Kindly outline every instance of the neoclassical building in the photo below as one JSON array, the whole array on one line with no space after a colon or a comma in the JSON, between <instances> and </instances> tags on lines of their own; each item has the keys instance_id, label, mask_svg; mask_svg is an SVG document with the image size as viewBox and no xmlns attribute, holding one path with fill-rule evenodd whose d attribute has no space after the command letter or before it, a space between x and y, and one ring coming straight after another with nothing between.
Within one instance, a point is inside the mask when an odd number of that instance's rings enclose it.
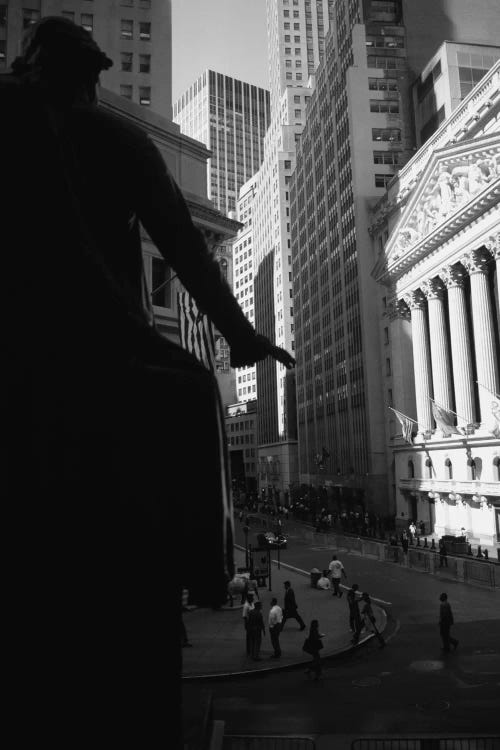
<instances>
[{"instance_id":1,"label":"neoclassical building","mask_svg":"<svg viewBox=\"0 0 500 750\"><path fill-rule=\"evenodd\" d=\"M394 501L399 526L407 526L410 519L425 521L427 533L467 533L470 541L490 545L500 542L500 288L500 65L498 61L390 184L386 197L375 206L370 231L378 258L372 274L380 284L381 340L386 405L401 412L399 416L389 407L386 411L388 490Z\"/></svg>"}]
</instances>

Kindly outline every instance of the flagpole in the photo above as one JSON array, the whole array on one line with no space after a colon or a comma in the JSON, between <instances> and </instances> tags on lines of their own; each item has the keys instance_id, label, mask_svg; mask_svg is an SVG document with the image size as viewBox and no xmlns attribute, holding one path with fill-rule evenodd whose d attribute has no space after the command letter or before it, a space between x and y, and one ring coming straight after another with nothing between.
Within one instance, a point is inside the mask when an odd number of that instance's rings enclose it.
<instances>
[{"instance_id":1,"label":"flagpole","mask_svg":"<svg viewBox=\"0 0 500 750\"><path fill-rule=\"evenodd\" d=\"M492 394L495 398L500 399L500 395L496 393L496 392L485 386L481 383L479 381L475 381L477 384L485 390Z\"/></svg>"}]
</instances>

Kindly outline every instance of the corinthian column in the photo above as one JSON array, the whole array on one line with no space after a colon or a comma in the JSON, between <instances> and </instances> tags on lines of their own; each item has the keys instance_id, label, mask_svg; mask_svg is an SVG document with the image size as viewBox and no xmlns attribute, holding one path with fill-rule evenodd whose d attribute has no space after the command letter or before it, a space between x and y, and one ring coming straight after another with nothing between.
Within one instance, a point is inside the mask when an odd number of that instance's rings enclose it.
<instances>
[{"instance_id":1,"label":"corinthian column","mask_svg":"<svg viewBox=\"0 0 500 750\"><path fill-rule=\"evenodd\" d=\"M488 281L488 265L490 260L487 252L482 250L474 250L466 255L462 262L470 275L471 285L471 301L477 378L480 385L479 395L481 419L484 423L491 412L492 393L498 392L498 363L495 349L494 324L494 317L490 297Z\"/></svg>"},{"instance_id":2,"label":"corinthian column","mask_svg":"<svg viewBox=\"0 0 500 750\"><path fill-rule=\"evenodd\" d=\"M496 310L500 322L500 233L497 234L489 238L489 240L486 244L487 248L494 258L496 263L496 274L497 296L497 312Z\"/></svg>"},{"instance_id":3,"label":"corinthian column","mask_svg":"<svg viewBox=\"0 0 500 750\"><path fill-rule=\"evenodd\" d=\"M418 290L405 296L404 300L410 309L411 313L412 339L414 368L415 392L419 433L432 429L432 416L431 403L429 397L431 393L431 365L427 324L425 313L425 296Z\"/></svg>"},{"instance_id":4,"label":"corinthian column","mask_svg":"<svg viewBox=\"0 0 500 750\"><path fill-rule=\"evenodd\" d=\"M448 290L448 300L450 336L453 370L453 382L455 397L455 402L459 425L464 426L475 421L474 395L472 361L468 323L464 286L465 274L463 267L457 264L443 269L440 275Z\"/></svg>"},{"instance_id":5,"label":"corinthian column","mask_svg":"<svg viewBox=\"0 0 500 750\"><path fill-rule=\"evenodd\" d=\"M452 396L449 351L445 318L445 313L443 300L445 291L442 282L438 277L425 281L422 285L422 289L428 301L428 312L433 385L435 401L447 409L452 409Z\"/></svg>"}]
</instances>

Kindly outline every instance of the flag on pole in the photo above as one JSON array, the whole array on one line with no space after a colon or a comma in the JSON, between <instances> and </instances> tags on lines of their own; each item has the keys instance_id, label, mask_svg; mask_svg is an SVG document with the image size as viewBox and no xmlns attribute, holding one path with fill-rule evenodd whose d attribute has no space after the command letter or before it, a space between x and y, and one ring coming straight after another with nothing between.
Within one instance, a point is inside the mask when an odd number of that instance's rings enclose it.
<instances>
[{"instance_id":1,"label":"flag on pole","mask_svg":"<svg viewBox=\"0 0 500 750\"><path fill-rule=\"evenodd\" d=\"M478 381L476 381L478 385L491 394L493 398L491 402L490 411L491 409L491 416L488 421L484 425L493 436L500 439L500 395L491 389L483 385Z\"/></svg>"},{"instance_id":2,"label":"flag on pole","mask_svg":"<svg viewBox=\"0 0 500 750\"><path fill-rule=\"evenodd\" d=\"M418 424L416 421L392 407L389 407L396 415L402 427L402 434L405 441L413 446L413 439L412 434L413 428L413 424Z\"/></svg>"},{"instance_id":3,"label":"flag on pole","mask_svg":"<svg viewBox=\"0 0 500 750\"><path fill-rule=\"evenodd\" d=\"M195 356L206 368L215 373L216 369L215 364L215 338L212 324L206 315L200 312L193 298L185 291L178 293L178 303L180 338L182 347Z\"/></svg>"},{"instance_id":4,"label":"flag on pole","mask_svg":"<svg viewBox=\"0 0 500 750\"><path fill-rule=\"evenodd\" d=\"M436 403L433 399L429 397L432 403L432 413L438 428L442 431L443 437L447 437L453 434L462 434L460 430L454 425L454 412Z\"/></svg>"}]
</instances>

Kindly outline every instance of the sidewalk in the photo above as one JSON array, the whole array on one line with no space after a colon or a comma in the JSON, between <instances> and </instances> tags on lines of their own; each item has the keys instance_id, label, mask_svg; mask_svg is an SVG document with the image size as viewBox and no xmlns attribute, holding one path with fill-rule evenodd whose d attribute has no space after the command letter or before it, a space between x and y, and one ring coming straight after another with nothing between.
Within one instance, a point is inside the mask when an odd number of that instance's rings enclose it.
<instances>
[{"instance_id":1,"label":"sidewalk","mask_svg":"<svg viewBox=\"0 0 500 750\"><path fill-rule=\"evenodd\" d=\"M352 647L348 607L345 595L341 598L333 597L330 591L319 590L311 587L309 574L305 575L282 563L279 571L275 561L272 565L271 582L272 592L267 587L259 589L266 629L259 661L253 660L245 654L245 633L243 625L241 605L235 603L234 608L224 607L220 610L196 608L182 614L192 648L183 648L183 679L232 675L279 670L299 664L307 664L311 658L301 650L312 619L318 619L320 631L325 634L321 656L326 658L358 647L375 636L371 634L363 634L357 647ZM289 580L295 592L300 615L308 627L302 633L296 620L288 620L280 636L282 655L280 659L270 659L273 652L270 640L267 619L272 597L277 597L279 606L283 606L284 580ZM385 611L373 603L378 629L383 632L386 625ZM237 567L244 565L244 552L235 547L235 563ZM348 587L343 586L344 594Z\"/></svg>"}]
</instances>

